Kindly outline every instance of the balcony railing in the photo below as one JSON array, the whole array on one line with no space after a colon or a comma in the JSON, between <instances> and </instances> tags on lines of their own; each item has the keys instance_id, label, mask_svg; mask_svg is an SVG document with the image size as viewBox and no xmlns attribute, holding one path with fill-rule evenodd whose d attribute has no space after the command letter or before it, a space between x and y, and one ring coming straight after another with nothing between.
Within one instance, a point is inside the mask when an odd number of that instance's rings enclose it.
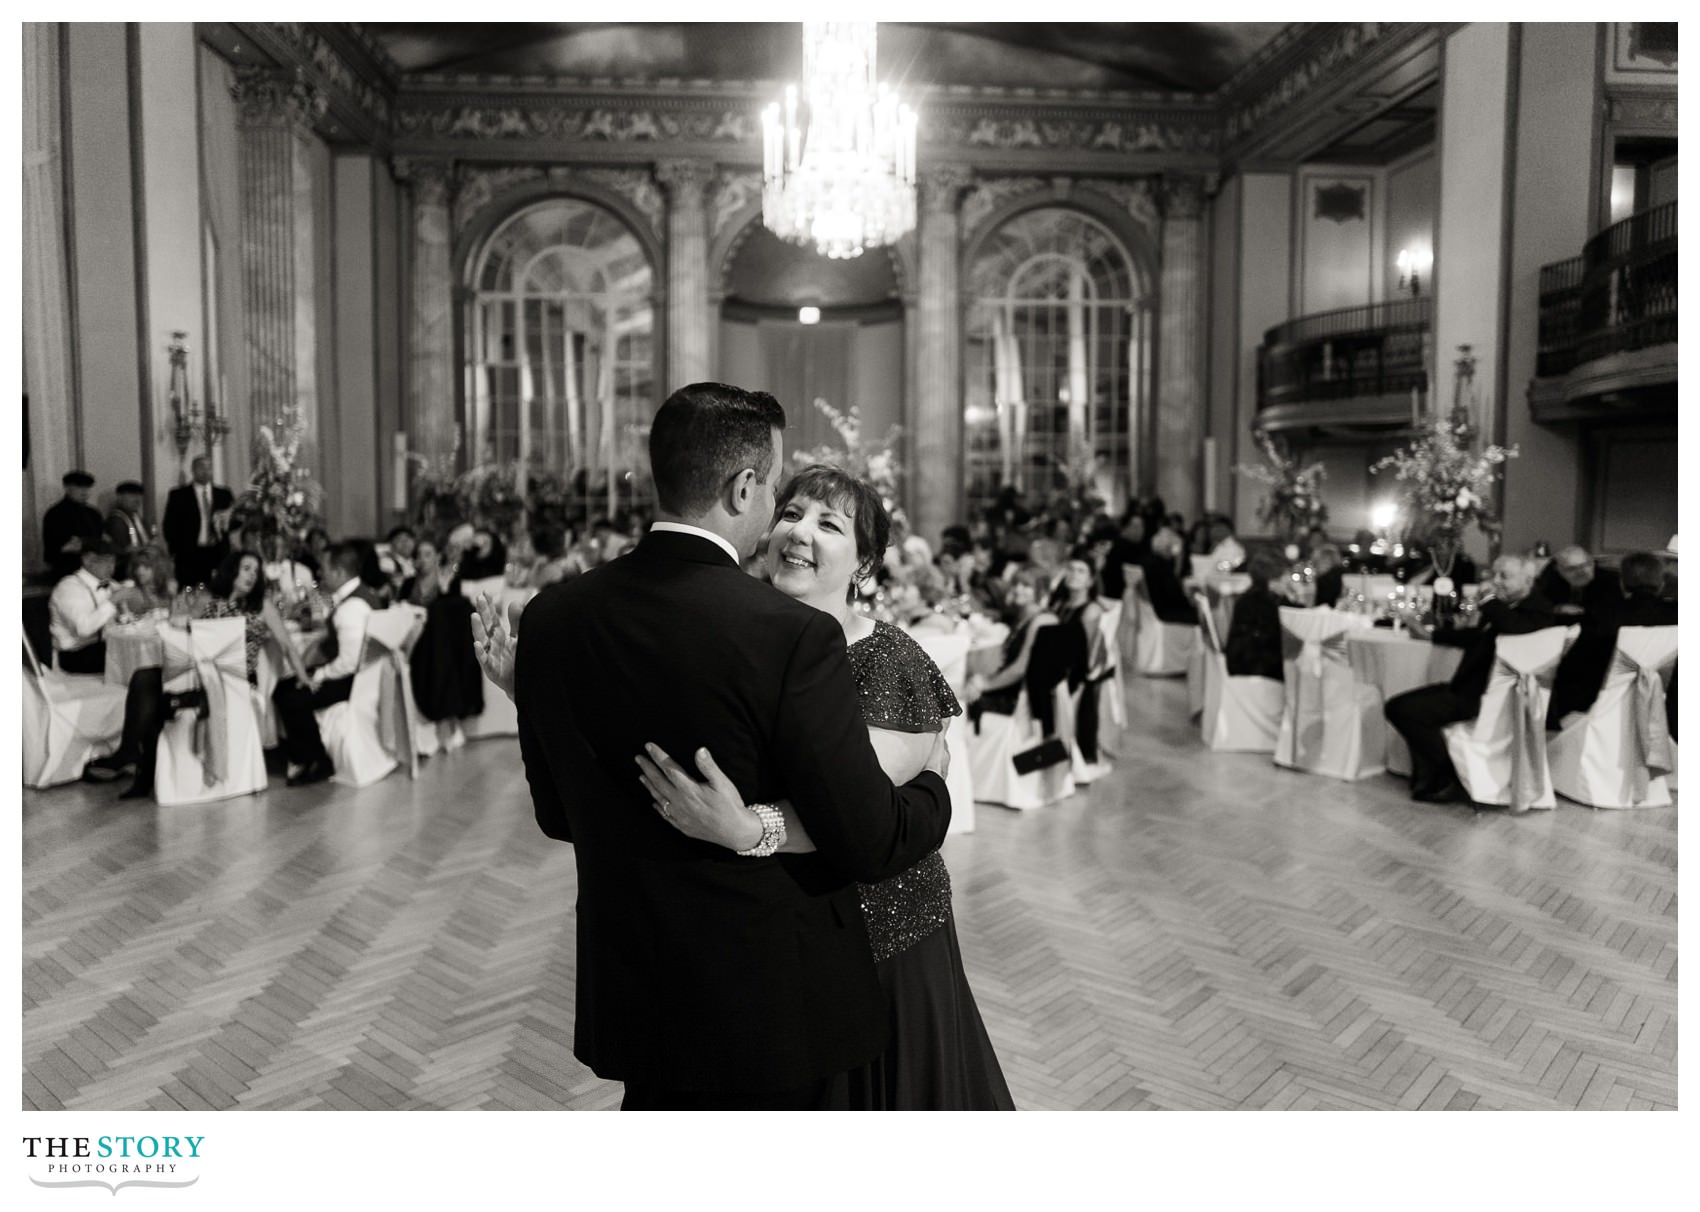
<instances>
[{"instance_id":1,"label":"balcony railing","mask_svg":"<svg viewBox=\"0 0 1700 1212\"><path fill-rule=\"evenodd\" d=\"M1539 273L1540 308L1536 378L1560 377L1589 361L1677 341L1677 206L1674 202L1630 216L1589 239L1580 256L1544 266Z\"/></svg>"},{"instance_id":2,"label":"balcony railing","mask_svg":"<svg viewBox=\"0 0 1700 1212\"><path fill-rule=\"evenodd\" d=\"M1301 317L1267 330L1258 357L1258 408L1289 404L1407 395L1414 389L1427 393L1425 350L1432 325L1432 300L1422 297L1353 307Z\"/></svg>"}]
</instances>

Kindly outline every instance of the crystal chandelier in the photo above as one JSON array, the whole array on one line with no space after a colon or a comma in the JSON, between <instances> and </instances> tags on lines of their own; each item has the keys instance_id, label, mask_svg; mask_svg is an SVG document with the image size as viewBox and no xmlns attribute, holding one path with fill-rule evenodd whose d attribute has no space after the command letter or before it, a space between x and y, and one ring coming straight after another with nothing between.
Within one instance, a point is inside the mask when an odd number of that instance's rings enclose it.
<instances>
[{"instance_id":1,"label":"crystal chandelier","mask_svg":"<svg viewBox=\"0 0 1700 1212\"><path fill-rule=\"evenodd\" d=\"M811 244L828 258L852 258L867 248L890 244L914 228L916 220L915 169L917 114L876 78L876 22L805 22L802 85L787 85L783 103L771 103L763 112L764 146L763 222L778 236L800 244Z\"/></svg>"}]
</instances>

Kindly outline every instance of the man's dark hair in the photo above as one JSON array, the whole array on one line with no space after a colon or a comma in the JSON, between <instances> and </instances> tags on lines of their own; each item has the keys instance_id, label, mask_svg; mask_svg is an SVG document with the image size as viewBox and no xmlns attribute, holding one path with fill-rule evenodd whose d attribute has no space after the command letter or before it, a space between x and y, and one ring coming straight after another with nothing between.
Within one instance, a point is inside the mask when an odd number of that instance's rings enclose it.
<instances>
[{"instance_id":1,"label":"man's dark hair","mask_svg":"<svg viewBox=\"0 0 1700 1212\"><path fill-rule=\"evenodd\" d=\"M1662 558L1650 552L1634 552L1621 559L1619 568L1622 587L1626 593L1638 589L1658 592L1663 586L1666 568Z\"/></svg>"},{"instance_id":2,"label":"man's dark hair","mask_svg":"<svg viewBox=\"0 0 1700 1212\"><path fill-rule=\"evenodd\" d=\"M747 467L765 481L772 465L772 430L785 428L785 411L771 394L715 383L696 383L678 389L665 401L654 417L649 439L650 460L659 504L668 512L681 517L701 516L714 504L729 481Z\"/></svg>"},{"instance_id":3,"label":"man's dark hair","mask_svg":"<svg viewBox=\"0 0 1700 1212\"><path fill-rule=\"evenodd\" d=\"M403 525L393 527L386 537L386 542L393 544L397 537L405 534L411 537L418 538L410 526Z\"/></svg>"},{"instance_id":4,"label":"man's dark hair","mask_svg":"<svg viewBox=\"0 0 1700 1212\"><path fill-rule=\"evenodd\" d=\"M344 541L331 544L326 550L324 558L325 567L334 566L342 570L348 577L360 579L365 558L365 553L360 543L353 541Z\"/></svg>"},{"instance_id":5,"label":"man's dark hair","mask_svg":"<svg viewBox=\"0 0 1700 1212\"><path fill-rule=\"evenodd\" d=\"M879 566L890 541L891 518L879 494L871 484L831 465L813 464L797 473L781 489L776 499L775 518L798 496L821 502L851 516L860 570L865 568L869 574ZM854 580L850 587L850 599L854 600L856 585Z\"/></svg>"},{"instance_id":6,"label":"man's dark hair","mask_svg":"<svg viewBox=\"0 0 1700 1212\"><path fill-rule=\"evenodd\" d=\"M1246 570L1253 582L1268 586L1282 581L1288 575L1288 565L1282 557L1271 551L1264 549L1253 551L1246 564Z\"/></svg>"}]
</instances>

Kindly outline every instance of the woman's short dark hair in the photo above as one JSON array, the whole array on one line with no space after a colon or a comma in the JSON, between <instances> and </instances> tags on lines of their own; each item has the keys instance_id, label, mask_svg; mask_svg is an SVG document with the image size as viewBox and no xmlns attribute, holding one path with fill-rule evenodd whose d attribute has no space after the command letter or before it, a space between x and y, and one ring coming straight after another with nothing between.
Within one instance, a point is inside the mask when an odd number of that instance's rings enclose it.
<instances>
[{"instance_id":1,"label":"woman's short dark hair","mask_svg":"<svg viewBox=\"0 0 1700 1212\"><path fill-rule=\"evenodd\" d=\"M649 437L651 467L660 507L679 517L698 517L712 507L727 483L746 467L765 480L773 468L773 431L785 429L785 411L771 394L707 382L688 385L671 394L654 416Z\"/></svg>"},{"instance_id":2,"label":"woman's short dark hair","mask_svg":"<svg viewBox=\"0 0 1700 1212\"><path fill-rule=\"evenodd\" d=\"M254 587L240 605L246 613L258 613L264 602L265 586L264 565L259 556L252 552L237 550L227 554L209 581L208 588L212 595L219 598L229 598L233 592L242 561L246 559L253 559L258 567Z\"/></svg>"},{"instance_id":3,"label":"woman's short dark hair","mask_svg":"<svg viewBox=\"0 0 1700 1212\"><path fill-rule=\"evenodd\" d=\"M868 483L839 468L825 464L813 464L796 473L781 489L776 499L775 516L799 496L822 502L851 516L861 575L856 579L863 579L879 564L890 541L891 518L878 492ZM854 582L849 590L854 595Z\"/></svg>"}]
</instances>

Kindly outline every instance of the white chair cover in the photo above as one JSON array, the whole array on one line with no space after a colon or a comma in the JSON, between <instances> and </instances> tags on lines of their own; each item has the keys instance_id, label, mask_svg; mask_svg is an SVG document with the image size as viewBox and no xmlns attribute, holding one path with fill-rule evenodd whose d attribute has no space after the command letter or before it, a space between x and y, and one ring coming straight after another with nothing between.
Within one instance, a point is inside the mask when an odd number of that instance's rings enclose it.
<instances>
[{"instance_id":1,"label":"white chair cover","mask_svg":"<svg viewBox=\"0 0 1700 1212\"><path fill-rule=\"evenodd\" d=\"M978 800L1018 810L1038 809L1060 801L1075 792L1071 761L1064 761L1020 775L1013 766L1013 755L1040 745L1046 738L1031 712L1026 691L1021 691L1013 715L981 714L978 733L971 724L968 730L968 749L973 783ZM1071 736L1067 689L1065 684L1057 686L1057 736Z\"/></svg>"},{"instance_id":2,"label":"white chair cover","mask_svg":"<svg viewBox=\"0 0 1700 1212\"><path fill-rule=\"evenodd\" d=\"M368 655L381 655L388 665L388 672L381 681L379 699L379 735L383 744L412 777L417 777L419 749L416 741L422 725L429 725L418 714L412 690L409 657L424 625L426 613L423 607L402 603L372 614L369 618L367 633Z\"/></svg>"},{"instance_id":3,"label":"white chair cover","mask_svg":"<svg viewBox=\"0 0 1700 1212\"><path fill-rule=\"evenodd\" d=\"M971 761L968 750L968 730L965 713L950 718L946 724L946 742L950 755L950 765L947 783L952 805L951 833L971 833L974 829L974 786ZM953 633L924 631L912 636L937 666L962 703L967 674L967 660L972 640L965 627Z\"/></svg>"},{"instance_id":4,"label":"white chair cover","mask_svg":"<svg viewBox=\"0 0 1700 1212\"><path fill-rule=\"evenodd\" d=\"M1347 632L1372 625L1369 617L1344 613L1328 608L1279 608L1286 652L1284 662L1284 699L1274 758L1275 764L1352 781L1381 773L1385 769L1386 724L1378 691L1354 679L1346 647Z\"/></svg>"},{"instance_id":5,"label":"white chair cover","mask_svg":"<svg viewBox=\"0 0 1700 1212\"><path fill-rule=\"evenodd\" d=\"M1283 714L1284 691L1283 682L1267 677L1230 675L1214 621L1205 612L1200 625L1202 674L1201 734L1205 744L1213 751L1274 753Z\"/></svg>"},{"instance_id":6,"label":"white chair cover","mask_svg":"<svg viewBox=\"0 0 1700 1212\"><path fill-rule=\"evenodd\" d=\"M23 642L26 657L23 692L23 780L24 786L39 789L79 780L89 760L112 753L121 739L126 687L109 685L98 675L75 675L42 666L26 635Z\"/></svg>"},{"instance_id":7,"label":"white chair cover","mask_svg":"<svg viewBox=\"0 0 1700 1212\"><path fill-rule=\"evenodd\" d=\"M1188 661L1197 643L1197 627L1193 624L1173 624L1164 622L1158 618L1151 603L1148 589L1141 577L1133 589L1136 622L1134 671L1139 675L1150 677L1182 676L1187 672Z\"/></svg>"},{"instance_id":8,"label":"white chair cover","mask_svg":"<svg viewBox=\"0 0 1700 1212\"><path fill-rule=\"evenodd\" d=\"M1104 734L1106 722L1116 729L1126 728L1127 720L1123 690L1120 679L1122 665L1119 638L1122 633L1125 608L1124 602L1116 601L1106 607L1100 619L1100 626L1108 666L1095 675L1103 679L1099 683L1100 705L1100 736Z\"/></svg>"},{"instance_id":9,"label":"white chair cover","mask_svg":"<svg viewBox=\"0 0 1700 1212\"><path fill-rule=\"evenodd\" d=\"M206 695L206 716L192 710L181 710L168 717L160 737L154 773L154 799L163 806L200 803L260 792L267 782L259 718L246 673L245 641L247 621L240 617L193 621L188 627L159 626L163 654L162 677L167 691L199 687Z\"/></svg>"},{"instance_id":10,"label":"white chair cover","mask_svg":"<svg viewBox=\"0 0 1700 1212\"><path fill-rule=\"evenodd\" d=\"M392 637L411 621L406 613L387 622L378 617L391 611L374 611L369 617L361 663L355 674L348 699L315 711L319 733L334 767L333 781L358 788L378 781L394 771L401 762L397 755L396 726L393 715L386 730L382 703L386 696L386 683L394 686L395 666L390 646L376 639L375 631ZM408 762L412 760L411 730L405 748Z\"/></svg>"},{"instance_id":11,"label":"white chair cover","mask_svg":"<svg viewBox=\"0 0 1700 1212\"><path fill-rule=\"evenodd\" d=\"M1677 627L1627 627L1619 630L1616 655L1591 710L1575 717L1546 744L1553 788L1561 796L1597 808L1666 807L1670 802L1669 776L1674 767L1674 747L1666 729L1666 682L1677 656Z\"/></svg>"},{"instance_id":12,"label":"white chair cover","mask_svg":"<svg viewBox=\"0 0 1700 1212\"><path fill-rule=\"evenodd\" d=\"M1513 813L1556 806L1546 747L1545 719L1556 665L1580 629L1574 625L1567 628L1553 627L1522 635L1500 636L1496 641L1494 666L1476 719L1449 725L1442 731L1459 778L1474 802L1509 806Z\"/></svg>"}]
</instances>

